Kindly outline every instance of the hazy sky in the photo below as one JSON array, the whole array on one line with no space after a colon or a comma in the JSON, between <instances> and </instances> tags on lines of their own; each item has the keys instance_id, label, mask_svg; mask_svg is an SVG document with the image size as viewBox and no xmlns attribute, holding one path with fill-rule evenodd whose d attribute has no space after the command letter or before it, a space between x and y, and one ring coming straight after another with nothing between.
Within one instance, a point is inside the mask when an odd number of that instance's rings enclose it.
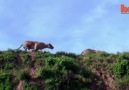
<instances>
[{"instance_id":1,"label":"hazy sky","mask_svg":"<svg viewBox=\"0 0 129 90\"><path fill-rule=\"evenodd\" d=\"M0 40L1 42L0 46L0 50L7 50L8 48L15 49L19 47L24 41L29 40L41 41L47 43L51 43L55 47L54 50L44 49L51 52L64 51L69 52L80 53L83 51L82 50L90 48L93 49L101 50L109 52L118 52L129 51L129 14L121 14L120 11L120 5L123 4L126 6L129 6L129 4L128 0L0 0Z\"/></svg>"}]
</instances>

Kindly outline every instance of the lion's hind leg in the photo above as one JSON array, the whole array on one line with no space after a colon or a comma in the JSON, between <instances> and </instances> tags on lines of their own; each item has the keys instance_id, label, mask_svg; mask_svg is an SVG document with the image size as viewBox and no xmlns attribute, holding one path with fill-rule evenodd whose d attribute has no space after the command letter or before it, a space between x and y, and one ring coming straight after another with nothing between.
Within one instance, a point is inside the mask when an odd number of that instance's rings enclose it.
<instances>
[{"instance_id":1,"label":"lion's hind leg","mask_svg":"<svg viewBox=\"0 0 129 90\"><path fill-rule=\"evenodd\" d=\"M29 47L23 47L26 52L28 48Z\"/></svg>"}]
</instances>

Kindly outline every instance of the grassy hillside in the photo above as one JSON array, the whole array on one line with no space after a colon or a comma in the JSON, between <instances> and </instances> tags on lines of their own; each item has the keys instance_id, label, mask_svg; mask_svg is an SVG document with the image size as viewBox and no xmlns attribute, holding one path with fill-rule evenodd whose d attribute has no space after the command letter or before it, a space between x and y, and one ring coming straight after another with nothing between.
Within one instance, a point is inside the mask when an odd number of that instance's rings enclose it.
<instances>
[{"instance_id":1,"label":"grassy hillside","mask_svg":"<svg viewBox=\"0 0 129 90\"><path fill-rule=\"evenodd\" d=\"M129 88L129 53L127 52L114 54L110 54L105 52L100 52L102 51L96 52L90 51L83 55L77 55L73 53L61 52L57 52L56 54L52 54L49 52L39 52L41 51L35 52L26 52L19 50L15 51L11 50L7 50L7 51L0 52L0 90L128 90Z\"/></svg>"}]
</instances>

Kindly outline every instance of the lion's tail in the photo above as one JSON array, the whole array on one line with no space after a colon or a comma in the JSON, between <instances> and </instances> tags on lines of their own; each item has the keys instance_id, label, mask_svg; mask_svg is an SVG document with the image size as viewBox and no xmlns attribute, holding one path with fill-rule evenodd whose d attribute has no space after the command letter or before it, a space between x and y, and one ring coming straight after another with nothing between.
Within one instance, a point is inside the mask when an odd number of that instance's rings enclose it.
<instances>
[{"instance_id":1,"label":"lion's tail","mask_svg":"<svg viewBox=\"0 0 129 90\"><path fill-rule=\"evenodd\" d=\"M17 50L20 49L23 45L22 43L19 48L15 49Z\"/></svg>"}]
</instances>

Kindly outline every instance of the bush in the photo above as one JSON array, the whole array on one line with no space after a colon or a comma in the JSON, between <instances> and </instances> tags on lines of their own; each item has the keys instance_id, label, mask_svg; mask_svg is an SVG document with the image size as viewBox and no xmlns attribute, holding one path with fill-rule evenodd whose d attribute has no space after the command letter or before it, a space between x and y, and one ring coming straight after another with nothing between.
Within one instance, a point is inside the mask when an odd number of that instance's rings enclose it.
<instances>
[{"instance_id":1,"label":"bush","mask_svg":"<svg viewBox=\"0 0 129 90\"><path fill-rule=\"evenodd\" d=\"M39 88L37 84L33 82L27 83L29 82L24 82L23 89L24 90L39 90Z\"/></svg>"},{"instance_id":2,"label":"bush","mask_svg":"<svg viewBox=\"0 0 129 90\"><path fill-rule=\"evenodd\" d=\"M43 52L39 51L37 52L36 53L36 58L43 58L44 56L43 57Z\"/></svg>"},{"instance_id":3,"label":"bush","mask_svg":"<svg viewBox=\"0 0 129 90\"><path fill-rule=\"evenodd\" d=\"M83 88L87 89L90 88L90 84L91 82L90 77L89 79L91 73L86 73L89 75L85 75L87 74L82 72L82 71L87 72L84 68L82 69L80 68L78 63L73 58L63 57L48 57L45 61L45 66L41 68L40 69L37 74L37 77L41 79L44 79L45 81L45 89L48 90L72 90L70 89L74 90Z\"/></svg>"},{"instance_id":4,"label":"bush","mask_svg":"<svg viewBox=\"0 0 129 90\"><path fill-rule=\"evenodd\" d=\"M22 54L21 58L22 57L23 64L27 66L28 68L30 66L30 62L29 64L31 58L29 54Z\"/></svg>"},{"instance_id":5,"label":"bush","mask_svg":"<svg viewBox=\"0 0 129 90\"><path fill-rule=\"evenodd\" d=\"M57 51L55 55L58 56L66 55L66 52L60 51L58 53Z\"/></svg>"},{"instance_id":6,"label":"bush","mask_svg":"<svg viewBox=\"0 0 129 90\"><path fill-rule=\"evenodd\" d=\"M65 56L73 58L76 58L78 56L74 53L69 53L61 51L60 52L56 52L55 56L60 57L61 56Z\"/></svg>"},{"instance_id":7,"label":"bush","mask_svg":"<svg viewBox=\"0 0 129 90\"><path fill-rule=\"evenodd\" d=\"M15 50L15 54L16 53L24 54L28 52L21 50L20 50Z\"/></svg>"},{"instance_id":8,"label":"bush","mask_svg":"<svg viewBox=\"0 0 129 90\"><path fill-rule=\"evenodd\" d=\"M118 54L118 56L116 60L117 62L111 66L111 70L112 70L116 77L116 78L120 78L126 75L129 75L129 60L127 60L124 58L124 54Z\"/></svg>"},{"instance_id":9,"label":"bush","mask_svg":"<svg viewBox=\"0 0 129 90\"><path fill-rule=\"evenodd\" d=\"M38 78L43 78L41 79L45 78L49 78L54 77L56 73L54 73L55 71L53 69L45 67L44 67L40 68L40 69L37 75Z\"/></svg>"},{"instance_id":10,"label":"bush","mask_svg":"<svg viewBox=\"0 0 129 90\"><path fill-rule=\"evenodd\" d=\"M9 51L5 51L1 54L0 55L0 68L3 69L7 69L5 70L9 69L12 69L16 67L16 61L17 57L16 53L12 50L7 50Z\"/></svg>"},{"instance_id":11,"label":"bush","mask_svg":"<svg viewBox=\"0 0 129 90\"><path fill-rule=\"evenodd\" d=\"M127 90L129 86L129 79L128 75L127 75L123 76L124 77L117 79L119 78L116 78L117 90Z\"/></svg>"},{"instance_id":12,"label":"bush","mask_svg":"<svg viewBox=\"0 0 129 90\"><path fill-rule=\"evenodd\" d=\"M15 61L16 59L16 53L12 50L7 50L9 51L5 51L1 54L0 55L0 61Z\"/></svg>"},{"instance_id":13,"label":"bush","mask_svg":"<svg viewBox=\"0 0 129 90\"><path fill-rule=\"evenodd\" d=\"M2 73L1 75L0 73L0 90L12 90L12 84L11 79L11 75L6 73Z\"/></svg>"},{"instance_id":14,"label":"bush","mask_svg":"<svg viewBox=\"0 0 129 90\"><path fill-rule=\"evenodd\" d=\"M30 76L28 71L27 71L21 70L23 71L19 71L17 75L17 79L19 80L23 80L27 81L30 80L31 76Z\"/></svg>"}]
</instances>

